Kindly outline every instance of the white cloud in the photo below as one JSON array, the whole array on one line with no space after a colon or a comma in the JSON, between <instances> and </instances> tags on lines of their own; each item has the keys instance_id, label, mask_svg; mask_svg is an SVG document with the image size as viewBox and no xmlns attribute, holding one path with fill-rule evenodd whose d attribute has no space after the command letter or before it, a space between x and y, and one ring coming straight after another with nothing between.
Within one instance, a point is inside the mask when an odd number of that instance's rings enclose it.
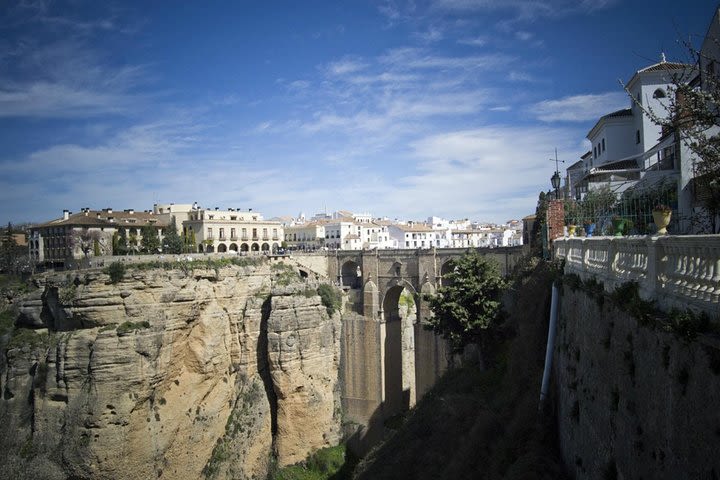
<instances>
[{"instance_id":1,"label":"white cloud","mask_svg":"<svg viewBox=\"0 0 720 480\"><path fill-rule=\"evenodd\" d=\"M508 75L508 80L515 82L531 82L535 81L535 78L527 73L515 71L511 71Z\"/></svg>"},{"instance_id":2,"label":"white cloud","mask_svg":"<svg viewBox=\"0 0 720 480\"><path fill-rule=\"evenodd\" d=\"M330 74L338 76L345 75L357 72L366 68L367 65L358 59L350 58L347 57L339 61L331 63L327 66L327 69Z\"/></svg>"},{"instance_id":3,"label":"white cloud","mask_svg":"<svg viewBox=\"0 0 720 480\"><path fill-rule=\"evenodd\" d=\"M488 42L487 38L481 36L479 37L474 37L462 38L458 40L458 43L461 44L480 47L481 46L485 46Z\"/></svg>"},{"instance_id":4,"label":"white cloud","mask_svg":"<svg viewBox=\"0 0 720 480\"><path fill-rule=\"evenodd\" d=\"M599 94L574 95L555 100L546 100L535 104L532 108L534 115L540 120L546 122L564 121L571 122L582 122L595 120L604 115L623 108L627 108L629 104L628 96L623 92L608 92Z\"/></svg>"}]
</instances>

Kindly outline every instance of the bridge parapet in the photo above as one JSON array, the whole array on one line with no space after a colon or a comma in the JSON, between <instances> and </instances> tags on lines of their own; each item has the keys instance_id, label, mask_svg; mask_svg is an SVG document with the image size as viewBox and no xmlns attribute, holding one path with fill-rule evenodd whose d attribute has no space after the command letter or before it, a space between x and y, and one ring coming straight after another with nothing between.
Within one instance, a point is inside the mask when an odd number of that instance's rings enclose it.
<instances>
[{"instance_id":1,"label":"bridge parapet","mask_svg":"<svg viewBox=\"0 0 720 480\"><path fill-rule=\"evenodd\" d=\"M664 309L676 308L683 309L690 307L715 315L720 314L720 235L695 235L693 236L615 237L567 238L554 240L554 258L565 259L565 272L579 275L584 280L594 276L604 283L606 291L612 291L621 284L630 281L638 281L641 297L656 300Z\"/></svg>"}]
</instances>

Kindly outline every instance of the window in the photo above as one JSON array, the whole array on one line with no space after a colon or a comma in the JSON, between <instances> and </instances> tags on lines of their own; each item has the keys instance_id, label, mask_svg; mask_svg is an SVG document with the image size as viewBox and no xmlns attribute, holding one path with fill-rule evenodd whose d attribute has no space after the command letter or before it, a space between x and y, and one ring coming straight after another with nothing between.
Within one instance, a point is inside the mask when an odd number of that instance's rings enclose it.
<instances>
[{"instance_id":1,"label":"window","mask_svg":"<svg viewBox=\"0 0 720 480\"><path fill-rule=\"evenodd\" d=\"M207 233L208 239L212 239L213 237L213 231L211 227L208 227L207 229Z\"/></svg>"},{"instance_id":2,"label":"window","mask_svg":"<svg viewBox=\"0 0 720 480\"><path fill-rule=\"evenodd\" d=\"M247 230L246 228L242 228L242 235L243 239L246 239L247 237Z\"/></svg>"},{"instance_id":3,"label":"window","mask_svg":"<svg viewBox=\"0 0 720 480\"><path fill-rule=\"evenodd\" d=\"M231 228L230 232L231 239L233 239L237 238L236 235L236 230L235 228Z\"/></svg>"},{"instance_id":4,"label":"window","mask_svg":"<svg viewBox=\"0 0 720 480\"><path fill-rule=\"evenodd\" d=\"M653 94L653 98L657 99L662 98L666 98L666 94L665 93L662 89L659 88L655 90Z\"/></svg>"},{"instance_id":5,"label":"window","mask_svg":"<svg viewBox=\"0 0 720 480\"><path fill-rule=\"evenodd\" d=\"M593 158L597 158L597 149L594 145L593 150Z\"/></svg>"},{"instance_id":6,"label":"window","mask_svg":"<svg viewBox=\"0 0 720 480\"><path fill-rule=\"evenodd\" d=\"M637 131L636 129L636 144L639 144L641 141L641 136L639 128Z\"/></svg>"},{"instance_id":7,"label":"window","mask_svg":"<svg viewBox=\"0 0 720 480\"><path fill-rule=\"evenodd\" d=\"M220 239L224 239L225 235L224 234L224 228L219 228L219 235Z\"/></svg>"},{"instance_id":8,"label":"window","mask_svg":"<svg viewBox=\"0 0 720 480\"><path fill-rule=\"evenodd\" d=\"M603 138L601 143L602 145L602 150L604 153L605 149L605 139Z\"/></svg>"}]
</instances>

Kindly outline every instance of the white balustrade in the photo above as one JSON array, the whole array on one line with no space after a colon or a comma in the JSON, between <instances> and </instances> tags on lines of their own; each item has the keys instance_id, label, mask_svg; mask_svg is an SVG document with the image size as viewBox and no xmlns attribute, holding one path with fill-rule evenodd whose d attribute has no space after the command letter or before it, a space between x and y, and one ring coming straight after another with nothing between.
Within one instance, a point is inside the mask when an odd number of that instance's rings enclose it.
<instances>
[{"instance_id":1,"label":"white balustrade","mask_svg":"<svg viewBox=\"0 0 720 480\"><path fill-rule=\"evenodd\" d=\"M720 314L720 235L691 236L623 237L593 237L556 239L553 244L555 258L565 259L565 272L579 275L584 280L592 276L605 284L606 290L611 291L617 286L628 281L638 281L641 295L647 299L653 299L666 309L673 308L703 310L713 315Z\"/></svg>"}]
</instances>

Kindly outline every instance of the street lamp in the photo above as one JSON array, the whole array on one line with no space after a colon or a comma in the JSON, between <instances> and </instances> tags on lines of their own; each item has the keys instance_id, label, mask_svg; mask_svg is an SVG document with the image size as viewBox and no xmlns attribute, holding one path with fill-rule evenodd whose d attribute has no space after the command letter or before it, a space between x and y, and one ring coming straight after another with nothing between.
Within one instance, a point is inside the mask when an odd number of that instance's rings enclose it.
<instances>
[{"instance_id":1,"label":"street lamp","mask_svg":"<svg viewBox=\"0 0 720 480\"><path fill-rule=\"evenodd\" d=\"M557 157L557 147L555 150L555 159L550 159L550 161L554 161L556 164L556 170L551 178L551 183L555 192L556 200L559 200L559 190L561 179L559 172L559 168L558 163L565 163L565 160L559 161Z\"/></svg>"},{"instance_id":2,"label":"street lamp","mask_svg":"<svg viewBox=\"0 0 720 480\"><path fill-rule=\"evenodd\" d=\"M559 191L560 183L561 179L558 171L555 171L551 178L551 183L555 192L556 201L558 198L559 200Z\"/></svg>"}]
</instances>

